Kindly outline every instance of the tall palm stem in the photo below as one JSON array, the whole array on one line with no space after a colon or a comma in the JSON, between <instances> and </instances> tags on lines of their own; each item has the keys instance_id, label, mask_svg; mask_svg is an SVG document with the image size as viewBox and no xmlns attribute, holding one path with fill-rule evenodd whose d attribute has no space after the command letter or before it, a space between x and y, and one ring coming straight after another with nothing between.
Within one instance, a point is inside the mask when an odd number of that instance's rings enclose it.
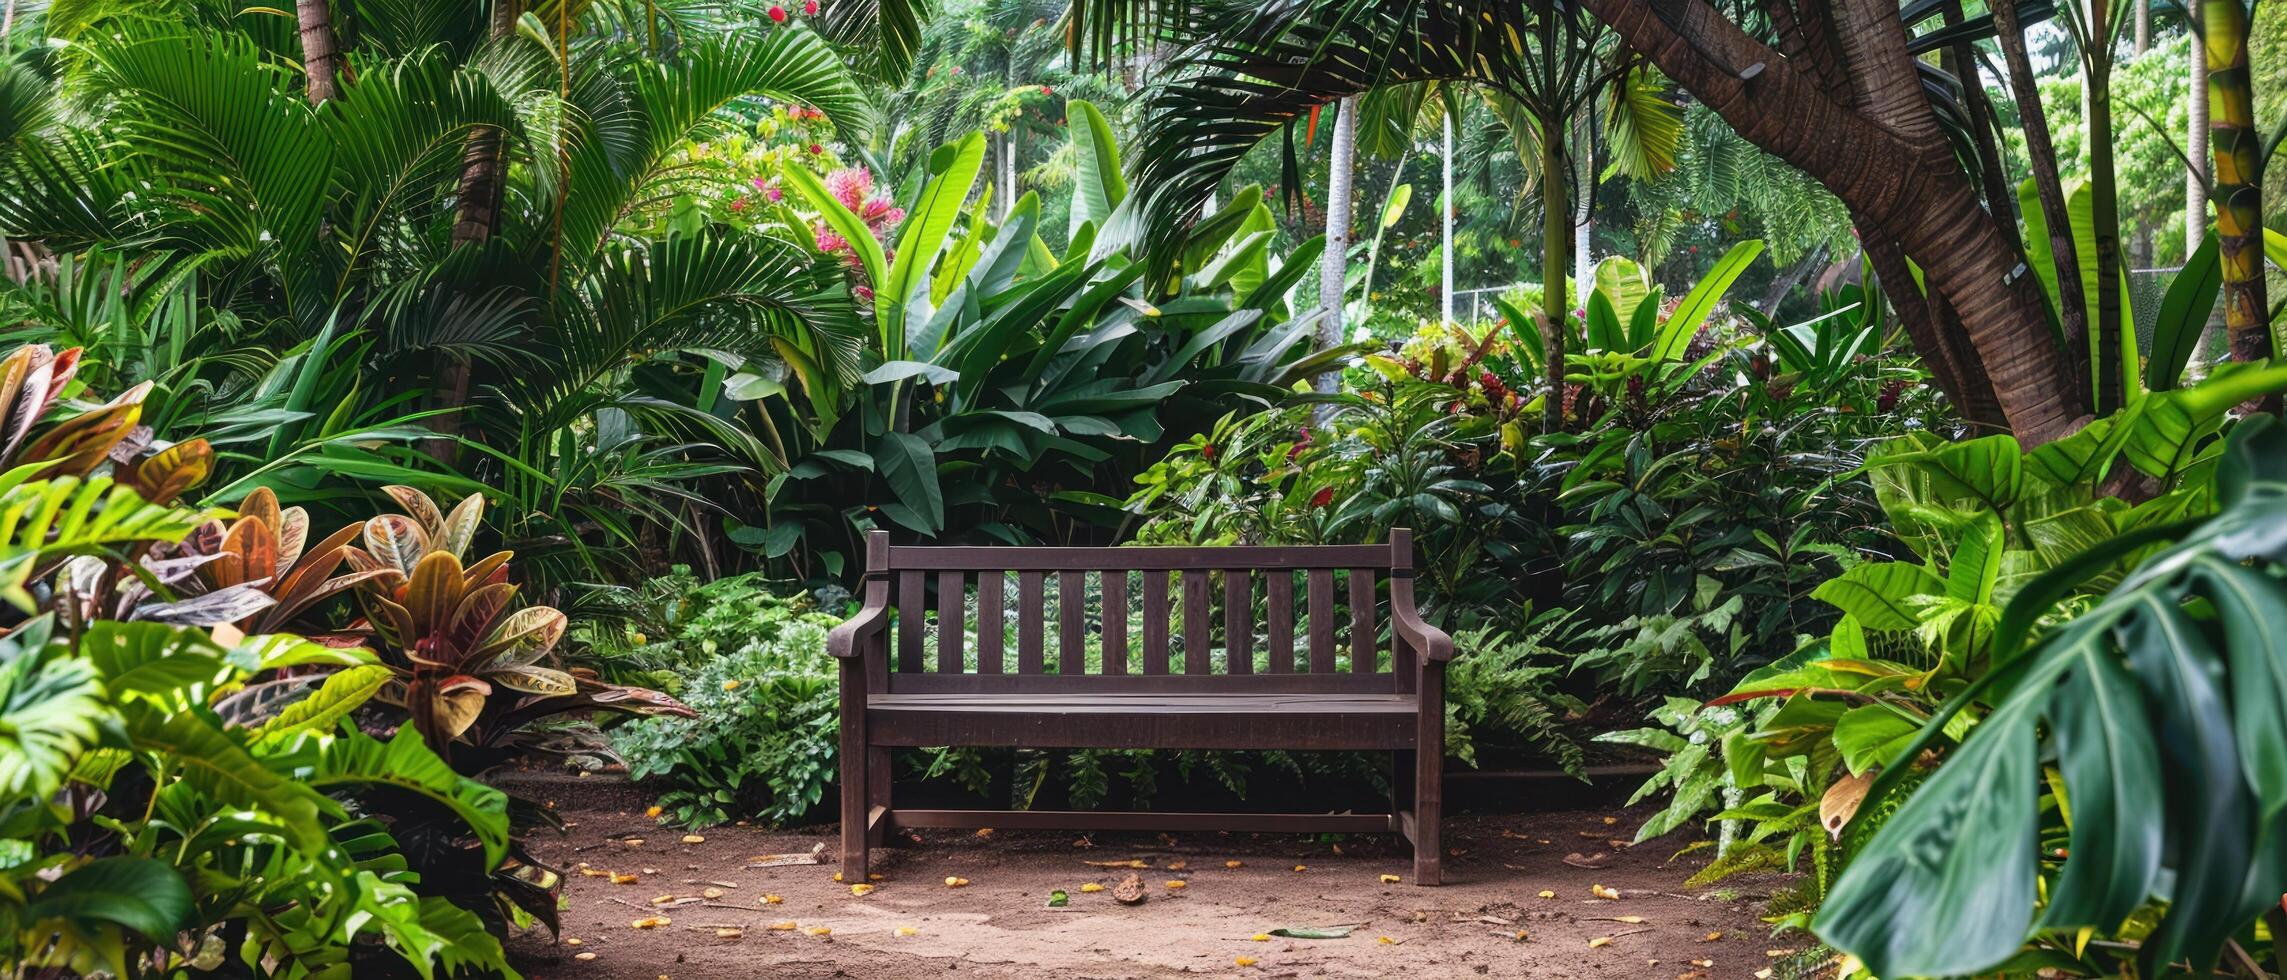
<instances>
[{"instance_id":1,"label":"tall palm stem","mask_svg":"<svg viewBox=\"0 0 2287 980\"><path fill-rule=\"evenodd\" d=\"M340 59L337 40L333 27L329 0L297 0L296 13L306 81L307 98L314 104L336 98L339 94L337 77Z\"/></svg>"},{"instance_id":2,"label":"tall palm stem","mask_svg":"<svg viewBox=\"0 0 2287 980\"><path fill-rule=\"evenodd\" d=\"M2248 57L2248 13L2244 0L2203 0L2198 36L2205 53L2213 166L2213 195L2223 277L2224 314L2234 360L2259 361L2282 355L2284 346L2269 325L2264 268L2261 193L2261 137L2254 120L2253 90Z\"/></svg>"},{"instance_id":3,"label":"tall palm stem","mask_svg":"<svg viewBox=\"0 0 2287 980\"><path fill-rule=\"evenodd\" d=\"M1330 348L1341 344L1344 336L1343 311L1347 265L1351 242L1356 126L1360 102L1356 95L1340 100L1331 139L1324 251L1320 261L1320 298L1321 318L1316 330L1320 348ZM1314 385L1320 392L1331 393L1338 389L1339 371L1331 370L1318 374Z\"/></svg>"},{"instance_id":4,"label":"tall palm stem","mask_svg":"<svg viewBox=\"0 0 2287 980\"><path fill-rule=\"evenodd\" d=\"M2089 335L2088 309L2070 213L2047 120L2024 40L2023 28L2013 3L1994 3L1992 10L2011 94L2017 103L2033 180L2042 207L2056 278L2058 305L2056 312L2067 350L2085 357ZM2090 375L2085 365L2075 376L2083 379Z\"/></svg>"}]
</instances>

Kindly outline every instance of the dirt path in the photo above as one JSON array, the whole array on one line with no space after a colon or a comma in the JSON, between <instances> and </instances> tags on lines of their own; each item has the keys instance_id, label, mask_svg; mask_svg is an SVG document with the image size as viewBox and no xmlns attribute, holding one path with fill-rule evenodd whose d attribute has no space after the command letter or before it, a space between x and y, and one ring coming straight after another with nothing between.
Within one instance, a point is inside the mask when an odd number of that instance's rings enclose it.
<instances>
[{"instance_id":1,"label":"dirt path","mask_svg":"<svg viewBox=\"0 0 2287 980\"><path fill-rule=\"evenodd\" d=\"M1614 810L1451 818L1445 888L1382 883L1381 876L1410 874L1405 849L1384 836L1327 841L1272 835L1099 835L1085 848L1070 834L930 832L919 843L878 851L876 888L860 898L825 865L747 869L753 856L836 846L830 836L721 827L694 845L636 812L567 812L571 835L539 842L540 859L570 869L563 944L551 944L544 930L518 938L510 947L528 976L541 980L770 977L1144 978L1199 974L1272 977L1750 977L1770 964L1768 929L1754 917L1759 903L1737 893L1769 891L1771 881L1731 881L1722 889L1686 890L1682 883L1702 862L1666 859L1683 845L1672 839L1616 850L1638 817ZM1149 900L1133 908L1080 888L1088 882L1114 886L1127 872L1085 862L1142 860ZM1358 924L1344 939L1251 939L1281 927L1320 927ZM723 891L716 904L652 909L660 896L694 897L710 886ZM1609 865L1589 871L1563 863L1571 853L1610 852ZM1055 888L1069 892L1069 908L1046 907ZM657 915L670 923L640 930L631 923ZM1591 895L1597 886L1618 892L1617 900ZM969 879L965 887L947 888L946 877ZM617 884L603 871L638 877Z\"/></svg>"}]
</instances>

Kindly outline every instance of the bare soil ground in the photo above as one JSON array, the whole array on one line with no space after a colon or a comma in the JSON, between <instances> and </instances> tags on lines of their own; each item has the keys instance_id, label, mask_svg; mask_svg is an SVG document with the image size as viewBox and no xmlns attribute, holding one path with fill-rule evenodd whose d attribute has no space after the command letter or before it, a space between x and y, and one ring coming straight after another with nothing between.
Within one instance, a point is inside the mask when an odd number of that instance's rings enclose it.
<instances>
[{"instance_id":1,"label":"bare soil ground","mask_svg":"<svg viewBox=\"0 0 2287 980\"><path fill-rule=\"evenodd\" d=\"M1199 975L1270 977L1750 977L1770 964L1774 943L1755 915L1772 880L1731 880L1718 890L1683 887L1701 860L1670 857L1688 841L1673 838L1620 848L1642 815L1610 809L1448 818L1446 886L1383 883L1382 875L1410 876L1410 858L1401 841L1385 836L1330 839L1254 834L1098 834L927 832L875 853L879 879L870 894L855 897L833 864L747 868L756 856L837 847L829 826L806 834L720 826L693 844L634 810L565 811L571 834L535 841L539 858L569 871L561 941L538 929L510 944L521 969L539 980L771 977L1148 978ZM1087 863L1141 860L1148 901L1119 905L1110 891L1129 871ZM1277 928L1356 925L1340 939L1253 939ZM1567 854L1611 856L1600 869L1570 867ZM657 908L655 898L698 899L708 887L722 891L717 899ZM1068 908L1046 906L1057 888L1069 893ZM645 929L633 924L655 916L669 920Z\"/></svg>"}]
</instances>

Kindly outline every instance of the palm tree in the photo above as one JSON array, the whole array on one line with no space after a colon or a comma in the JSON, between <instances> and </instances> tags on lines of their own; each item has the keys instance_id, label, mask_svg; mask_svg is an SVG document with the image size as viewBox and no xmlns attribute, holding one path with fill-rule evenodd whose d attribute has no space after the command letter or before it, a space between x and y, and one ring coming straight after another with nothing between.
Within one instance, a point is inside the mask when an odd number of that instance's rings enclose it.
<instances>
[{"instance_id":1,"label":"palm tree","mask_svg":"<svg viewBox=\"0 0 2287 980\"><path fill-rule=\"evenodd\" d=\"M2261 197L2262 137L2254 118L2252 79L2248 60L2250 11L2246 0L2204 0L2199 4L2198 41L2205 54L2206 93L2213 150L2212 190L2223 273L2224 316L2235 360L2258 361L2287 355L2287 342L2273 335L2266 298Z\"/></svg>"},{"instance_id":2,"label":"palm tree","mask_svg":"<svg viewBox=\"0 0 2287 980\"><path fill-rule=\"evenodd\" d=\"M773 457L713 416L655 394L661 375L693 371L676 352L700 349L786 367L792 385L839 386L854 376L862 334L837 267L789 239L711 226L668 234L662 217L677 195L708 176L673 152L724 123L723 110L755 97L817 108L858 140L871 117L855 79L826 40L801 23L698 32L671 20L659 48L601 3L574 22L565 11L553 43L506 31L481 8L450 0L392 6L404 19L364 20L338 38L359 69L317 106L304 100L305 78L281 69L272 19L202 0L98 10L68 28L73 56L58 86L5 91L34 103L0 115L42 120L0 148L0 233L68 254L95 247L143 249L145 264L196 274L202 302L257 322L279 348L362 351L361 390L341 393L355 405L400 405L427 386L441 358L469 363L473 378L460 449L480 457L460 472L426 475L466 490L488 488L531 505L503 510L535 523L520 530L566 554L633 542L634 524L670 520L684 502L674 478L694 465L669 448L701 435L725 447L697 454L770 471ZM309 413L277 422L283 440L323 430L329 419ZM405 452L391 465L425 471L434 464Z\"/></svg>"}]
</instances>

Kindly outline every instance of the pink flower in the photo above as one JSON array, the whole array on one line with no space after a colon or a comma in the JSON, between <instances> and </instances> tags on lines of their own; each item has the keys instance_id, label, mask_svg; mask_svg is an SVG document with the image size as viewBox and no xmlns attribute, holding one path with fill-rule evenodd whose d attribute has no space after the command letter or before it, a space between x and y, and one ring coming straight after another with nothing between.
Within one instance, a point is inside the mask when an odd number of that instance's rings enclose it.
<instances>
[{"instance_id":1,"label":"pink flower","mask_svg":"<svg viewBox=\"0 0 2287 980\"><path fill-rule=\"evenodd\" d=\"M763 192L767 200L773 203L781 202L783 195L782 189L774 185L763 188Z\"/></svg>"},{"instance_id":2,"label":"pink flower","mask_svg":"<svg viewBox=\"0 0 2287 980\"><path fill-rule=\"evenodd\" d=\"M860 285L853 288L853 293L859 300L869 302L873 300L875 293L870 287Z\"/></svg>"},{"instance_id":3,"label":"pink flower","mask_svg":"<svg viewBox=\"0 0 2287 980\"><path fill-rule=\"evenodd\" d=\"M826 177L825 183L831 195L845 207L855 211L863 211L873 190L873 179L869 169L859 167L836 170Z\"/></svg>"},{"instance_id":4,"label":"pink flower","mask_svg":"<svg viewBox=\"0 0 2287 980\"><path fill-rule=\"evenodd\" d=\"M807 148L809 153L816 155L823 153L823 147L817 143L810 143Z\"/></svg>"},{"instance_id":5,"label":"pink flower","mask_svg":"<svg viewBox=\"0 0 2287 980\"><path fill-rule=\"evenodd\" d=\"M766 14L773 22L782 23L786 22L788 18L788 14L784 7L777 5L773 5L767 9Z\"/></svg>"},{"instance_id":6,"label":"pink flower","mask_svg":"<svg viewBox=\"0 0 2287 980\"><path fill-rule=\"evenodd\" d=\"M748 206L748 199L741 197L731 201L728 208L733 212L743 212Z\"/></svg>"},{"instance_id":7,"label":"pink flower","mask_svg":"<svg viewBox=\"0 0 2287 980\"><path fill-rule=\"evenodd\" d=\"M853 251L849 241L822 223L813 228L818 250L827 253L837 253Z\"/></svg>"},{"instance_id":8,"label":"pink flower","mask_svg":"<svg viewBox=\"0 0 2287 980\"><path fill-rule=\"evenodd\" d=\"M1048 96L1053 94L1053 89L1048 85L1044 84L1040 86L1040 93L1044 96Z\"/></svg>"},{"instance_id":9,"label":"pink flower","mask_svg":"<svg viewBox=\"0 0 2287 980\"><path fill-rule=\"evenodd\" d=\"M805 0L803 7L803 13L808 16L813 16L817 15L820 9L820 5L817 0Z\"/></svg>"},{"instance_id":10,"label":"pink flower","mask_svg":"<svg viewBox=\"0 0 2287 980\"><path fill-rule=\"evenodd\" d=\"M756 176L750 179L750 183L758 190L766 187L768 183L764 177L760 176Z\"/></svg>"}]
</instances>

